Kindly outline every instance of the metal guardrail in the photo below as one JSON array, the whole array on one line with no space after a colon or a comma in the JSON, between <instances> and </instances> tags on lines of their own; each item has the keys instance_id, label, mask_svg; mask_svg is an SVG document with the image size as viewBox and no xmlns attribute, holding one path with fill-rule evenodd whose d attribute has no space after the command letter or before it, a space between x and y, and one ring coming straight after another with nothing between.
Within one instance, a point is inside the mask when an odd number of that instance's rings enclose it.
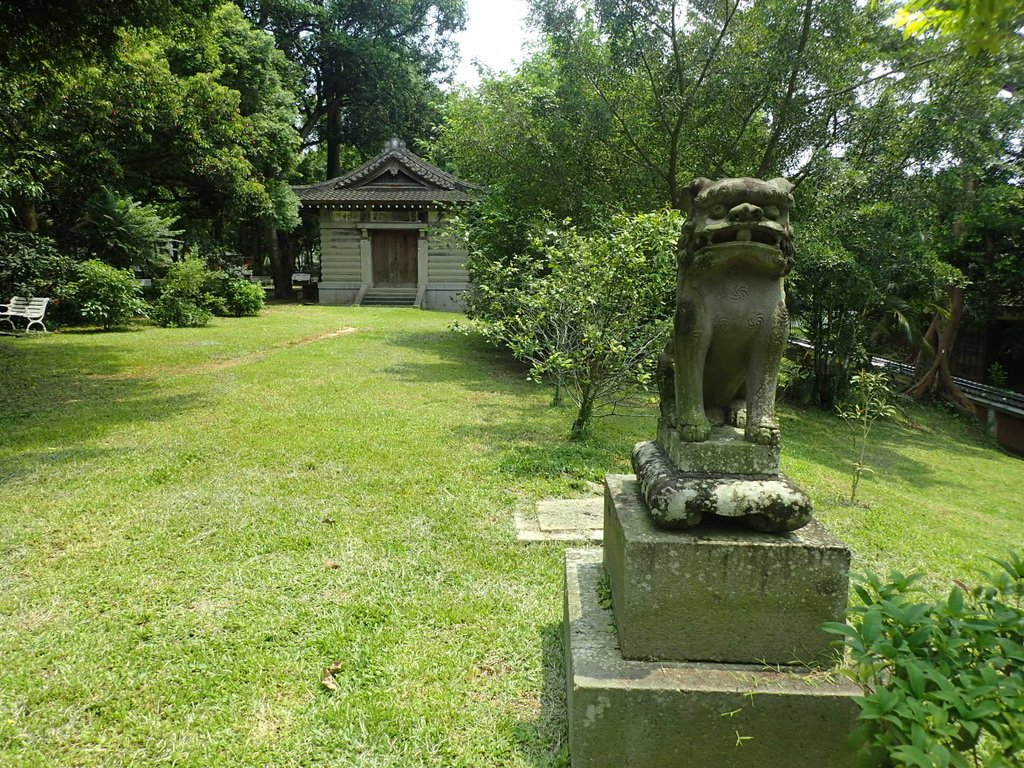
<instances>
[{"instance_id":1,"label":"metal guardrail","mask_svg":"<svg viewBox=\"0 0 1024 768\"><path fill-rule=\"evenodd\" d=\"M954 381L969 399L993 409L1024 418L1024 394L985 385L959 377L954 377ZM915 372L914 366L885 358L873 356L870 363L874 367L907 378L913 379ZM802 349L812 349L813 345L805 340L790 338L790 343Z\"/></svg>"}]
</instances>

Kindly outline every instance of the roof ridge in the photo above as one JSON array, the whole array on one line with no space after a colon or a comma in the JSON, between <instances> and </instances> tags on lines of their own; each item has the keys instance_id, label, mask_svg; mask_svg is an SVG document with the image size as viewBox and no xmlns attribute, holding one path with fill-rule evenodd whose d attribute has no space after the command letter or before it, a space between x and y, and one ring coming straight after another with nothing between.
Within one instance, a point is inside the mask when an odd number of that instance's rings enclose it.
<instances>
[{"instance_id":1,"label":"roof ridge","mask_svg":"<svg viewBox=\"0 0 1024 768\"><path fill-rule=\"evenodd\" d=\"M445 171L417 155L398 139L393 139L388 142L383 151L360 166L346 173L310 187L328 186L333 189L353 188L360 181L369 181L379 169L392 159L396 159L409 171L423 180L440 188L452 191L459 190L482 189L479 185L461 179Z\"/></svg>"}]
</instances>

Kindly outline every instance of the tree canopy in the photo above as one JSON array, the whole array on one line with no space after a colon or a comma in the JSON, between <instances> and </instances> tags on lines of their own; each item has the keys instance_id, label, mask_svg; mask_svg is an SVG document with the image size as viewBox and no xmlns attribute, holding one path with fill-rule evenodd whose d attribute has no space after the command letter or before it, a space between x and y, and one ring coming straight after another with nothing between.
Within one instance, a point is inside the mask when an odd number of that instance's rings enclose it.
<instances>
[{"instance_id":1,"label":"tree canopy","mask_svg":"<svg viewBox=\"0 0 1024 768\"><path fill-rule=\"evenodd\" d=\"M326 164L319 180L338 176L346 147L363 156L378 150L385 140L396 135L410 143L428 135L434 113L431 104L441 96L435 78L444 77L454 52L451 34L463 28L465 20L463 0L412 0L386 3L344 0L240 0L240 4L254 24L272 33L277 45L301 71L300 130L304 148L323 148Z\"/></svg>"},{"instance_id":2,"label":"tree canopy","mask_svg":"<svg viewBox=\"0 0 1024 768\"><path fill-rule=\"evenodd\" d=\"M0 82L8 108L0 125L0 156L6 169L0 180L0 197L26 230L44 230L70 249L88 248L97 225L114 217L119 197L154 205L186 227L192 238L207 237L224 240L230 222L269 219L285 230L297 222L297 202L287 183L297 161L298 138L292 126L295 116L291 68L268 36L251 27L237 8L229 4L216 7L205 24L178 28L175 33L122 30L110 59L72 66L56 75L39 70L8 74Z\"/></svg>"},{"instance_id":3,"label":"tree canopy","mask_svg":"<svg viewBox=\"0 0 1024 768\"><path fill-rule=\"evenodd\" d=\"M233 3L210 0L116 0L103 4L73 2L57 14L52 4L22 0L0 8L0 29L10 42L0 59L0 229L35 231L78 259L93 256L124 266L151 261L156 245L174 235L212 257L226 252L271 262L282 291L289 286L294 249L283 250L277 232L292 230L299 222L297 201L289 185L314 177L323 178L325 158L336 174L341 164L376 151L385 139L397 134L411 141L429 134L443 78L454 50L451 34L464 24L463 0L412 0L403 3L266 1Z\"/></svg>"},{"instance_id":4,"label":"tree canopy","mask_svg":"<svg viewBox=\"0 0 1024 768\"><path fill-rule=\"evenodd\" d=\"M832 404L873 347L899 354L936 347L924 331L956 286L966 290L967 318L975 317L991 296L986 275L1008 275L1014 262L1007 236L1021 179L1022 109L1017 86L1024 71L1024 48L1016 32L1003 37L998 50L969 55L963 36L923 34L906 38L893 22L893 7L838 0L693 1L532 0L533 21L544 34L542 46L514 74L485 76L477 90L459 92L448 103L434 152L463 174L489 184L492 192L470 231L476 243L504 263L529 250L531 226L541 209L595 232L616 209L637 212L679 203L681 190L696 176L787 176L797 184L794 218L800 251L790 291L795 315L824 357L811 367L816 399ZM1007 216L1005 229L992 224L993 204ZM1019 280L1013 280L999 295L1016 295Z\"/></svg>"}]
</instances>

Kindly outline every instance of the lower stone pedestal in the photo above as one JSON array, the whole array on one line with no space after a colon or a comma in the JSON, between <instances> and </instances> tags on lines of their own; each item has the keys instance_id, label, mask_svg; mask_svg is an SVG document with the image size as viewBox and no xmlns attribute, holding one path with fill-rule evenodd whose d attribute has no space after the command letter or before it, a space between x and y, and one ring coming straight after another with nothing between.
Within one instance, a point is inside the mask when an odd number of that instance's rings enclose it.
<instances>
[{"instance_id":1,"label":"lower stone pedestal","mask_svg":"<svg viewBox=\"0 0 1024 768\"><path fill-rule=\"evenodd\" d=\"M626 660L619 649L611 611L599 605L607 597L600 550L567 551L565 619L570 750L573 768L852 768L855 759L846 742L857 721L858 707L852 699L860 690L844 679L792 668L773 669L759 665L745 665Z\"/></svg>"},{"instance_id":2,"label":"lower stone pedestal","mask_svg":"<svg viewBox=\"0 0 1024 768\"><path fill-rule=\"evenodd\" d=\"M604 565L609 577L621 650L625 658L775 664L834 662L837 640L820 629L825 621L843 621L847 603L850 551L815 520L797 531L783 534L761 534L723 520L688 531L668 531L655 526L633 475L608 475L606 479L604 538Z\"/></svg>"}]
</instances>

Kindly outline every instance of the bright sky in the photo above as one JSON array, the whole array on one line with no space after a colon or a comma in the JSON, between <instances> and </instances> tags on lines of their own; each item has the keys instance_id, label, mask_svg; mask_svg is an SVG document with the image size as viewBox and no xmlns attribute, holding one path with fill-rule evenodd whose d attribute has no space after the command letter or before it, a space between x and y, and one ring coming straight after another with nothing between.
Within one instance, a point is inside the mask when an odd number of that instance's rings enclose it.
<instances>
[{"instance_id":1,"label":"bright sky","mask_svg":"<svg viewBox=\"0 0 1024 768\"><path fill-rule=\"evenodd\" d=\"M475 86L479 81L473 63L474 59L497 71L511 71L524 57L523 45L527 37L525 19L528 9L527 0L466 0L467 22L465 31L456 37L459 43L462 60L455 73L455 82Z\"/></svg>"}]
</instances>

